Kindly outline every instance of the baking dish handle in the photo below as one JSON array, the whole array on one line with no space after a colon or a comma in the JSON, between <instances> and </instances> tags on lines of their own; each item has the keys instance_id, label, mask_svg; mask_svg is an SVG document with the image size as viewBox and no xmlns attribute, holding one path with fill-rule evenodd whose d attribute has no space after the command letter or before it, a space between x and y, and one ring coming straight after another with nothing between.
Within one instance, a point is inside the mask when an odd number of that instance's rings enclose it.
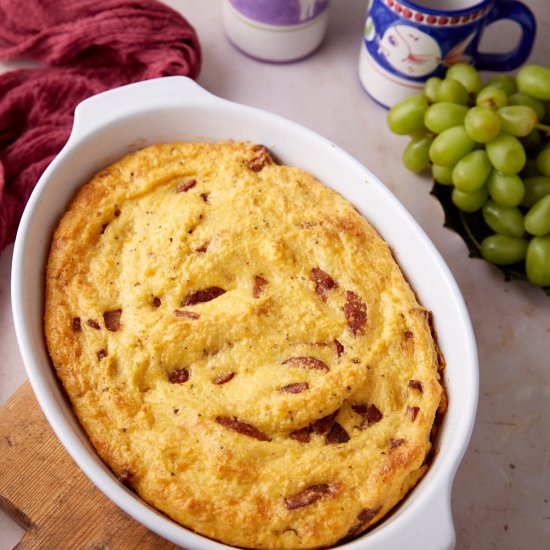
<instances>
[{"instance_id":1,"label":"baking dish handle","mask_svg":"<svg viewBox=\"0 0 550 550\"><path fill-rule=\"evenodd\" d=\"M450 487L437 484L432 484L432 488L429 494L423 494L421 502L410 502L411 506L407 511L403 510L399 511L396 516L390 518L378 528L341 549L358 550L365 548L376 550L394 549L421 550L428 548L434 550L451 550L455 548L456 538L450 503Z\"/></svg>"},{"instance_id":2,"label":"baking dish handle","mask_svg":"<svg viewBox=\"0 0 550 550\"><path fill-rule=\"evenodd\" d=\"M182 76L173 76L148 80L115 88L88 98L77 105L75 112L73 128L69 139L68 144L75 139L80 139L126 114L130 114L148 104L163 105L177 105L182 102L188 104L190 100L224 101L203 88L190 78Z\"/></svg>"},{"instance_id":3,"label":"baking dish handle","mask_svg":"<svg viewBox=\"0 0 550 550\"><path fill-rule=\"evenodd\" d=\"M414 522L410 530L418 532L417 543L415 547L419 550L423 550L428 547L440 550L451 550L455 548L456 542L456 536L451 507L451 487L439 487L434 488L431 496L415 516Z\"/></svg>"},{"instance_id":4,"label":"baking dish handle","mask_svg":"<svg viewBox=\"0 0 550 550\"><path fill-rule=\"evenodd\" d=\"M404 527L404 532L408 532L407 539L411 542L407 545L409 550L424 550L428 547L437 550L451 550L455 548L456 536L451 507L451 487L434 484L430 495L419 507L412 516L408 528Z\"/></svg>"}]
</instances>

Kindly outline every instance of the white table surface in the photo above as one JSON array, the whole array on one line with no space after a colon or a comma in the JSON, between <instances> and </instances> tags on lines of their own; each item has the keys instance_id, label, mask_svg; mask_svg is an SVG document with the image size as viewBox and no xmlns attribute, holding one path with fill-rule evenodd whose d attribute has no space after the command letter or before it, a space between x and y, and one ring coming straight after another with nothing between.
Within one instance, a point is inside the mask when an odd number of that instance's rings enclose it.
<instances>
[{"instance_id":1,"label":"white table surface","mask_svg":"<svg viewBox=\"0 0 550 550\"><path fill-rule=\"evenodd\" d=\"M196 28L203 48L203 68L198 82L211 92L228 99L266 109L303 124L343 147L367 166L394 192L431 238L449 265L457 280L469 309L477 339L480 363L480 399L476 425L470 446L455 480L452 503L459 549L550 549L550 299L538 289L523 283L505 283L497 270L481 261L468 258L466 248L460 238L442 226L443 214L438 202L429 195L430 177L412 175L401 165L400 156L406 140L390 133L385 124L386 113L364 93L359 83L356 68L367 0L333 0L328 31L324 44L312 57L296 63L282 65L264 64L242 55L229 44L222 29L218 0L169 0L168 4L181 11ZM0 403L4 402L26 378L15 339L10 302L10 273L12 250L12 245L0 254ZM530 62L550 65L550 2L546 0L524 0L537 15L539 29ZM507 51L520 34L514 24L499 22L487 31L483 43L490 51ZM0 511L0 550L8 550L16 545L23 531ZM16 67L18 63L0 64L0 71Z\"/></svg>"}]
</instances>

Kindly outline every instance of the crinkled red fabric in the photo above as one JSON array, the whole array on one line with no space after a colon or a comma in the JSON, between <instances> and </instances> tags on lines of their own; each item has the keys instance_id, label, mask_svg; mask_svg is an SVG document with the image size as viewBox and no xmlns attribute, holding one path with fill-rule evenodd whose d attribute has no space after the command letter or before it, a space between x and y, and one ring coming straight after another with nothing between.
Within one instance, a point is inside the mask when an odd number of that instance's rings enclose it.
<instances>
[{"instance_id":1,"label":"crinkled red fabric","mask_svg":"<svg viewBox=\"0 0 550 550\"><path fill-rule=\"evenodd\" d=\"M74 109L79 102L92 95L120 85L163 76L182 75L196 78L200 69L201 57L199 41L193 27L177 12L154 0L0 0L0 60L26 57L40 62L45 67L12 71L0 75L0 250L13 241L24 206L42 172L67 141L72 126Z\"/></svg>"}]
</instances>

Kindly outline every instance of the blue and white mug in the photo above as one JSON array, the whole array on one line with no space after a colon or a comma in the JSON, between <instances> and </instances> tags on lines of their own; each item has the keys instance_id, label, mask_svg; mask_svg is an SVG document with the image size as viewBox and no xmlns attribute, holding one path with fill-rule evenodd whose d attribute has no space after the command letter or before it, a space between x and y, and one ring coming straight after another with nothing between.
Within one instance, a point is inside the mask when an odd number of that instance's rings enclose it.
<instances>
[{"instance_id":1,"label":"blue and white mug","mask_svg":"<svg viewBox=\"0 0 550 550\"><path fill-rule=\"evenodd\" d=\"M536 30L535 18L530 9L517 0L408 0L369 0L367 15L359 62L359 76L362 84L369 95L383 106L390 107L410 95L421 91L425 81L432 76L442 76L450 65L459 62L469 62L479 70L508 71L517 67L526 60L532 48ZM487 25L501 19L511 19L521 26L522 34L519 44L513 51L503 54L478 52L478 45L484 29Z\"/></svg>"}]
</instances>

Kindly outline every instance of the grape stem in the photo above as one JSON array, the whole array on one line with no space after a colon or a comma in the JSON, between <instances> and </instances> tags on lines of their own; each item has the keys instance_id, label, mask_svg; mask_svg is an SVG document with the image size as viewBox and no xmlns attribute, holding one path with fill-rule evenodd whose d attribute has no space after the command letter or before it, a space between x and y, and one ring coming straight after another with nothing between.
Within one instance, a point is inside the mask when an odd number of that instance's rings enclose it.
<instances>
[{"instance_id":1,"label":"grape stem","mask_svg":"<svg viewBox=\"0 0 550 550\"><path fill-rule=\"evenodd\" d=\"M546 137L550 137L550 126L545 124L539 123L537 123L534 127L534 128L545 132L546 136Z\"/></svg>"},{"instance_id":2,"label":"grape stem","mask_svg":"<svg viewBox=\"0 0 550 550\"><path fill-rule=\"evenodd\" d=\"M463 212L460 212L460 218L462 225L463 228L476 247L479 253L481 253L481 245L473 233L470 229L470 228L464 217L464 216Z\"/></svg>"}]
</instances>

